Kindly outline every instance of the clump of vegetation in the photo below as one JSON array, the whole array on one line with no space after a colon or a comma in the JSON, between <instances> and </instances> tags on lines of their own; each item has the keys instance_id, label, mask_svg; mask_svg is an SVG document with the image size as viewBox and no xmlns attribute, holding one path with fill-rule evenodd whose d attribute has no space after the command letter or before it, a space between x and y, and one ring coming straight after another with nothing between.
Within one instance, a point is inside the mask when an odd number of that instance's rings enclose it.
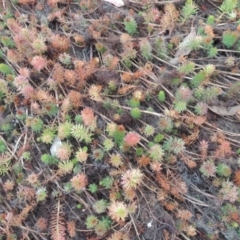
<instances>
[{"instance_id":1,"label":"clump of vegetation","mask_svg":"<svg viewBox=\"0 0 240 240\"><path fill-rule=\"evenodd\" d=\"M116 7L102 0L100 7L97 0L87 1L47 0L43 5L35 0L20 0L16 1L4 1L0 6L1 13L0 24L0 174L1 178L0 217L0 239L104 239L108 240L133 239L222 239L240 239L240 205L239 132L240 109L239 82L240 27L239 16L239 4L237 0L228 0L211 2L187 0L183 2L169 1L136 1L122 7Z\"/></svg>"}]
</instances>

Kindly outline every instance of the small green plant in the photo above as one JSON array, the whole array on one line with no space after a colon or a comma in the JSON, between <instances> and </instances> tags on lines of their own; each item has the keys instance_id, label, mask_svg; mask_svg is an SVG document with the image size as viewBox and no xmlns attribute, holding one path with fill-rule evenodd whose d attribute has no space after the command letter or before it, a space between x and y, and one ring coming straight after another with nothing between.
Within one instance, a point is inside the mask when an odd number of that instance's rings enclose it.
<instances>
[{"instance_id":1,"label":"small green plant","mask_svg":"<svg viewBox=\"0 0 240 240\"><path fill-rule=\"evenodd\" d=\"M222 4L220 5L219 9L222 14L220 15L219 19L224 15L226 14L230 19L232 16L232 14L234 10L237 6L238 2L238 0L224 0Z\"/></svg>"},{"instance_id":2,"label":"small green plant","mask_svg":"<svg viewBox=\"0 0 240 240\"><path fill-rule=\"evenodd\" d=\"M40 141L44 143L50 144L52 143L55 136L55 132L54 130L50 128L46 128L45 130L44 128L42 135L37 139Z\"/></svg>"},{"instance_id":3,"label":"small green plant","mask_svg":"<svg viewBox=\"0 0 240 240\"><path fill-rule=\"evenodd\" d=\"M176 101L174 105L174 109L179 113L180 113L186 110L187 108L187 103L184 101Z\"/></svg>"},{"instance_id":4,"label":"small green plant","mask_svg":"<svg viewBox=\"0 0 240 240\"><path fill-rule=\"evenodd\" d=\"M139 44L140 46L140 50L141 54L146 60L150 60L152 57L152 47L150 43L147 39L142 39Z\"/></svg>"},{"instance_id":5,"label":"small green plant","mask_svg":"<svg viewBox=\"0 0 240 240\"><path fill-rule=\"evenodd\" d=\"M140 101L139 100L135 98L131 98L129 101L129 106L133 108L141 106L140 105Z\"/></svg>"},{"instance_id":6,"label":"small green plant","mask_svg":"<svg viewBox=\"0 0 240 240\"><path fill-rule=\"evenodd\" d=\"M103 141L104 150L108 152L109 151L114 147L114 143L111 139L107 138Z\"/></svg>"},{"instance_id":7,"label":"small green plant","mask_svg":"<svg viewBox=\"0 0 240 240\"><path fill-rule=\"evenodd\" d=\"M161 38L157 38L155 41L154 46L154 48L157 53L158 57L161 57L162 59L166 59L165 58L168 54L168 48L167 48L165 40Z\"/></svg>"},{"instance_id":8,"label":"small green plant","mask_svg":"<svg viewBox=\"0 0 240 240\"><path fill-rule=\"evenodd\" d=\"M213 161L214 160L209 159L211 160L203 161L205 162L201 165L200 170L200 171L204 176L209 177L214 177L216 172L216 167Z\"/></svg>"},{"instance_id":9,"label":"small green plant","mask_svg":"<svg viewBox=\"0 0 240 240\"><path fill-rule=\"evenodd\" d=\"M160 92L159 90L158 96L158 100L161 102L165 102L166 96L165 97L165 92L161 90Z\"/></svg>"},{"instance_id":10,"label":"small green plant","mask_svg":"<svg viewBox=\"0 0 240 240\"><path fill-rule=\"evenodd\" d=\"M111 164L113 166L117 168L123 165L122 156L118 153L116 154L111 154L110 157L109 161Z\"/></svg>"},{"instance_id":11,"label":"small green plant","mask_svg":"<svg viewBox=\"0 0 240 240\"><path fill-rule=\"evenodd\" d=\"M65 175L71 173L73 169L74 166L73 161L65 160L66 161L59 162L58 164L59 172L62 174L60 175Z\"/></svg>"},{"instance_id":12,"label":"small green plant","mask_svg":"<svg viewBox=\"0 0 240 240\"><path fill-rule=\"evenodd\" d=\"M184 64L177 69L182 73L187 74L193 73L192 72L194 71L195 67L195 63L190 61L191 62L189 62L185 64Z\"/></svg>"},{"instance_id":13,"label":"small green plant","mask_svg":"<svg viewBox=\"0 0 240 240\"><path fill-rule=\"evenodd\" d=\"M88 189L90 192L94 194L95 193L98 191L98 186L95 184L89 184Z\"/></svg>"},{"instance_id":14,"label":"small green plant","mask_svg":"<svg viewBox=\"0 0 240 240\"><path fill-rule=\"evenodd\" d=\"M97 51L102 54L106 51L106 47L102 44L103 43L97 42L95 45Z\"/></svg>"},{"instance_id":15,"label":"small green plant","mask_svg":"<svg viewBox=\"0 0 240 240\"><path fill-rule=\"evenodd\" d=\"M38 189L36 193L37 202L38 201L44 201L47 197L47 192L46 187L42 187Z\"/></svg>"},{"instance_id":16,"label":"small green plant","mask_svg":"<svg viewBox=\"0 0 240 240\"><path fill-rule=\"evenodd\" d=\"M57 112L58 112L58 108L56 104L54 103L47 103L46 105L45 103L43 110L44 114L51 117L56 116Z\"/></svg>"},{"instance_id":17,"label":"small green plant","mask_svg":"<svg viewBox=\"0 0 240 240\"><path fill-rule=\"evenodd\" d=\"M124 20L124 22L125 30L131 35L135 35L133 34L137 33L137 24L134 18L130 17L126 17Z\"/></svg>"},{"instance_id":18,"label":"small green plant","mask_svg":"<svg viewBox=\"0 0 240 240\"><path fill-rule=\"evenodd\" d=\"M154 161L162 161L163 159L163 157L165 153L161 145L159 144L154 144L153 142L153 144L148 151L150 158Z\"/></svg>"},{"instance_id":19,"label":"small green plant","mask_svg":"<svg viewBox=\"0 0 240 240\"><path fill-rule=\"evenodd\" d=\"M91 229L95 227L99 221L97 217L93 215L91 215L87 217L85 222L87 229Z\"/></svg>"},{"instance_id":20,"label":"small green plant","mask_svg":"<svg viewBox=\"0 0 240 240\"><path fill-rule=\"evenodd\" d=\"M213 15L209 15L206 22L208 25L213 25L215 22L215 17Z\"/></svg>"},{"instance_id":21,"label":"small green plant","mask_svg":"<svg viewBox=\"0 0 240 240\"><path fill-rule=\"evenodd\" d=\"M202 102L198 102L195 106L195 113L199 115L205 115L207 113L208 109L208 105L206 103Z\"/></svg>"},{"instance_id":22,"label":"small green plant","mask_svg":"<svg viewBox=\"0 0 240 240\"><path fill-rule=\"evenodd\" d=\"M11 123L5 122L4 124L3 122L0 128L5 134L9 134L12 130L13 128Z\"/></svg>"},{"instance_id":23,"label":"small green plant","mask_svg":"<svg viewBox=\"0 0 240 240\"><path fill-rule=\"evenodd\" d=\"M198 6L191 0L187 0L181 11L181 20L182 24L187 20L193 17L198 11Z\"/></svg>"},{"instance_id":24,"label":"small green plant","mask_svg":"<svg viewBox=\"0 0 240 240\"><path fill-rule=\"evenodd\" d=\"M29 161L31 158L31 153L29 151L25 151L24 153L23 151L22 157L24 160Z\"/></svg>"},{"instance_id":25,"label":"small green plant","mask_svg":"<svg viewBox=\"0 0 240 240\"><path fill-rule=\"evenodd\" d=\"M3 63L1 63L0 66L0 72L3 74L7 74L5 75L9 74L12 74L13 71L12 68L7 65Z\"/></svg>"},{"instance_id":26,"label":"small green plant","mask_svg":"<svg viewBox=\"0 0 240 240\"><path fill-rule=\"evenodd\" d=\"M13 48L15 45L14 41L10 38L6 36L2 36L0 42L5 46L3 47Z\"/></svg>"},{"instance_id":27,"label":"small green plant","mask_svg":"<svg viewBox=\"0 0 240 240\"><path fill-rule=\"evenodd\" d=\"M237 31L232 31L228 30L228 31L223 32L222 41L224 45L228 48L232 47L236 42L238 40L239 34Z\"/></svg>"},{"instance_id":28,"label":"small green plant","mask_svg":"<svg viewBox=\"0 0 240 240\"><path fill-rule=\"evenodd\" d=\"M32 131L36 133L40 133L42 131L43 127L43 121L39 118L35 117L31 118L30 117L26 119L26 125L31 127Z\"/></svg>"},{"instance_id":29,"label":"small green plant","mask_svg":"<svg viewBox=\"0 0 240 240\"><path fill-rule=\"evenodd\" d=\"M75 123L78 124L82 124L83 120L82 121L82 116L79 114L77 114L74 119Z\"/></svg>"},{"instance_id":30,"label":"small green plant","mask_svg":"<svg viewBox=\"0 0 240 240\"><path fill-rule=\"evenodd\" d=\"M158 125L160 129L161 130L167 132L171 132L173 129L173 122L171 118L167 116L164 116L160 118Z\"/></svg>"},{"instance_id":31,"label":"small green plant","mask_svg":"<svg viewBox=\"0 0 240 240\"><path fill-rule=\"evenodd\" d=\"M219 176L226 177L230 177L231 173L232 173L231 169L228 165L223 163L219 163L217 166L216 171Z\"/></svg>"},{"instance_id":32,"label":"small green plant","mask_svg":"<svg viewBox=\"0 0 240 240\"><path fill-rule=\"evenodd\" d=\"M0 153L4 153L7 149L7 147L5 143L3 142L5 141L0 140Z\"/></svg>"},{"instance_id":33,"label":"small green plant","mask_svg":"<svg viewBox=\"0 0 240 240\"><path fill-rule=\"evenodd\" d=\"M67 66L70 66L72 62L71 56L69 54L65 53L61 53L58 58L61 63Z\"/></svg>"},{"instance_id":34,"label":"small green plant","mask_svg":"<svg viewBox=\"0 0 240 240\"><path fill-rule=\"evenodd\" d=\"M104 199L103 199L96 201L93 205L93 209L94 209L96 213L100 214L105 212L107 208L108 204L108 202Z\"/></svg>"},{"instance_id":35,"label":"small green plant","mask_svg":"<svg viewBox=\"0 0 240 240\"><path fill-rule=\"evenodd\" d=\"M154 143L159 143L163 141L164 139L164 135L159 133L154 137L154 141L153 139Z\"/></svg>"},{"instance_id":36,"label":"small green plant","mask_svg":"<svg viewBox=\"0 0 240 240\"><path fill-rule=\"evenodd\" d=\"M108 176L104 178L99 182L99 185L104 187L105 188L110 189L113 183L114 179Z\"/></svg>"},{"instance_id":37,"label":"small green plant","mask_svg":"<svg viewBox=\"0 0 240 240\"><path fill-rule=\"evenodd\" d=\"M138 108L135 108L131 109L131 116L135 119L139 119L141 116L141 110Z\"/></svg>"},{"instance_id":38,"label":"small green plant","mask_svg":"<svg viewBox=\"0 0 240 240\"><path fill-rule=\"evenodd\" d=\"M218 53L218 49L215 47L211 47L210 49L209 47L207 54L208 52L208 57L216 57Z\"/></svg>"},{"instance_id":39,"label":"small green plant","mask_svg":"<svg viewBox=\"0 0 240 240\"><path fill-rule=\"evenodd\" d=\"M71 133L72 123L71 123L67 121L63 123L61 123L58 127L58 137L61 139L67 138L71 136Z\"/></svg>"},{"instance_id":40,"label":"small green plant","mask_svg":"<svg viewBox=\"0 0 240 240\"><path fill-rule=\"evenodd\" d=\"M90 129L81 124L76 124L78 125L73 125L71 128L71 135L76 139L81 142L81 141L85 141L85 143L90 143L92 140L92 134Z\"/></svg>"},{"instance_id":41,"label":"small green plant","mask_svg":"<svg viewBox=\"0 0 240 240\"><path fill-rule=\"evenodd\" d=\"M207 76L206 72L203 70L202 70L195 75L194 76L191 81L190 83L193 88L196 88L197 87L206 80Z\"/></svg>"},{"instance_id":42,"label":"small green plant","mask_svg":"<svg viewBox=\"0 0 240 240\"><path fill-rule=\"evenodd\" d=\"M174 152L172 153L178 154L184 151L185 149L185 141L184 143L183 139L175 137L171 137L163 143L165 144L163 145L165 150L169 152Z\"/></svg>"},{"instance_id":43,"label":"small green plant","mask_svg":"<svg viewBox=\"0 0 240 240\"><path fill-rule=\"evenodd\" d=\"M136 149L136 156L138 156L138 157L143 155L144 151L143 148L140 147Z\"/></svg>"},{"instance_id":44,"label":"small green plant","mask_svg":"<svg viewBox=\"0 0 240 240\"><path fill-rule=\"evenodd\" d=\"M146 125L143 132L145 136L147 136L148 137L153 135L155 131L155 128L154 127L150 125Z\"/></svg>"},{"instance_id":45,"label":"small green plant","mask_svg":"<svg viewBox=\"0 0 240 240\"><path fill-rule=\"evenodd\" d=\"M95 233L99 236L103 236L110 228L112 223L110 219L107 217L102 217L102 219L98 221L97 225L94 228Z\"/></svg>"},{"instance_id":46,"label":"small green plant","mask_svg":"<svg viewBox=\"0 0 240 240\"><path fill-rule=\"evenodd\" d=\"M41 157L41 161L46 164L49 165L54 165L58 163L59 162L57 158L49 154L43 154Z\"/></svg>"},{"instance_id":47,"label":"small green plant","mask_svg":"<svg viewBox=\"0 0 240 240\"><path fill-rule=\"evenodd\" d=\"M94 159L98 161L103 159L104 155L104 151L102 149L98 148L93 150L93 154L92 154Z\"/></svg>"}]
</instances>

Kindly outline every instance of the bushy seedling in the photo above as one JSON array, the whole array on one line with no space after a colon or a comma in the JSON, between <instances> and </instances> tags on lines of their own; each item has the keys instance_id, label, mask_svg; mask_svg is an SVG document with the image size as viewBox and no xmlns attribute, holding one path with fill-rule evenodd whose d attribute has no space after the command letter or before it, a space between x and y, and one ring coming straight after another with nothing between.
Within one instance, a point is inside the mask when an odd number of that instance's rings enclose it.
<instances>
[{"instance_id":1,"label":"bushy seedling","mask_svg":"<svg viewBox=\"0 0 240 240\"><path fill-rule=\"evenodd\" d=\"M96 149L94 149L93 152L93 158L98 161L98 160L102 160L104 156L104 151L102 149L98 148Z\"/></svg>"},{"instance_id":2,"label":"bushy seedling","mask_svg":"<svg viewBox=\"0 0 240 240\"><path fill-rule=\"evenodd\" d=\"M223 44L228 48L230 48L235 44L239 37L239 33L237 31L233 31L227 30L229 31L225 31L223 34L222 39Z\"/></svg>"},{"instance_id":3,"label":"bushy seedling","mask_svg":"<svg viewBox=\"0 0 240 240\"><path fill-rule=\"evenodd\" d=\"M213 25L215 23L215 19L214 15L209 15L206 21L207 24L209 25Z\"/></svg>"},{"instance_id":4,"label":"bushy seedling","mask_svg":"<svg viewBox=\"0 0 240 240\"><path fill-rule=\"evenodd\" d=\"M95 193L98 191L98 186L95 184L89 184L88 189L90 192L94 194Z\"/></svg>"},{"instance_id":5,"label":"bushy seedling","mask_svg":"<svg viewBox=\"0 0 240 240\"><path fill-rule=\"evenodd\" d=\"M154 143L159 143L163 141L164 139L164 135L159 133L154 137Z\"/></svg>"},{"instance_id":6,"label":"bushy seedling","mask_svg":"<svg viewBox=\"0 0 240 240\"><path fill-rule=\"evenodd\" d=\"M83 126L85 125L79 124L75 124L77 125L72 125L71 130L71 135L76 139L81 142L82 141L84 141L86 143L90 143L92 139L92 134L90 128Z\"/></svg>"},{"instance_id":7,"label":"bushy seedling","mask_svg":"<svg viewBox=\"0 0 240 240\"><path fill-rule=\"evenodd\" d=\"M174 105L174 109L179 113L180 113L186 110L187 108L187 103L184 101L176 101Z\"/></svg>"},{"instance_id":8,"label":"bushy seedling","mask_svg":"<svg viewBox=\"0 0 240 240\"><path fill-rule=\"evenodd\" d=\"M133 108L139 107L140 105L140 101L139 100L135 98L131 98L129 101L129 106Z\"/></svg>"},{"instance_id":9,"label":"bushy seedling","mask_svg":"<svg viewBox=\"0 0 240 240\"><path fill-rule=\"evenodd\" d=\"M136 149L136 156L138 156L138 157L142 155L143 155L144 151L143 148L139 147Z\"/></svg>"},{"instance_id":10,"label":"bushy seedling","mask_svg":"<svg viewBox=\"0 0 240 240\"><path fill-rule=\"evenodd\" d=\"M52 156L49 154L43 154L41 157L41 161L46 164L49 165L54 165L58 163L59 162L57 158L53 156Z\"/></svg>"},{"instance_id":11,"label":"bushy seedling","mask_svg":"<svg viewBox=\"0 0 240 240\"><path fill-rule=\"evenodd\" d=\"M138 108L134 108L130 110L132 111L130 112L132 117L135 119L137 119L141 117L141 110Z\"/></svg>"},{"instance_id":12,"label":"bushy seedling","mask_svg":"<svg viewBox=\"0 0 240 240\"><path fill-rule=\"evenodd\" d=\"M155 128L154 127L150 125L146 125L144 129L144 135L146 135L148 137L153 135L155 131Z\"/></svg>"},{"instance_id":13,"label":"bushy seedling","mask_svg":"<svg viewBox=\"0 0 240 240\"><path fill-rule=\"evenodd\" d=\"M48 195L47 196L47 191L45 187L42 187L38 189L36 193L36 197L38 202L46 200L46 199Z\"/></svg>"},{"instance_id":14,"label":"bushy seedling","mask_svg":"<svg viewBox=\"0 0 240 240\"><path fill-rule=\"evenodd\" d=\"M0 153L4 153L7 149L7 147L5 143L3 142L5 141L0 140Z\"/></svg>"},{"instance_id":15,"label":"bushy seedling","mask_svg":"<svg viewBox=\"0 0 240 240\"><path fill-rule=\"evenodd\" d=\"M111 225L111 221L107 218L106 217L102 217L102 220L99 220L97 224L94 228L95 233L99 236L103 236L109 229Z\"/></svg>"},{"instance_id":16,"label":"bushy seedling","mask_svg":"<svg viewBox=\"0 0 240 240\"><path fill-rule=\"evenodd\" d=\"M230 16L231 18L231 15L236 7L237 7L238 1L239 0L224 0L220 6L219 9L222 14L222 15L227 14L229 18Z\"/></svg>"},{"instance_id":17,"label":"bushy seedling","mask_svg":"<svg viewBox=\"0 0 240 240\"><path fill-rule=\"evenodd\" d=\"M165 59L165 58L168 54L168 49L165 41L163 40L165 39L163 39L159 37L159 38L156 39L154 44L154 48L157 53L158 57L160 57L164 59Z\"/></svg>"},{"instance_id":18,"label":"bushy seedling","mask_svg":"<svg viewBox=\"0 0 240 240\"><path fill-rule=\"evenodd\" d=\"M83 120L82 121L82 116L79 114L77 114L74 119L75 123L78 124L82 124Z\"/></svg>"},{"instance_id":19,"label":"bushy seedling","mask_svg":"<svg viewBox=\"0 0 240 240\"><path fill-rule=\"evenodd\" d=\"M185 149L185 141L184 143L183 139L175 137L170 137L169 139L164 142L164 149L169 152L174 152L172 153L178 154L184 151Z\"/></svg>"},{"instance_id":20,"label":"bushy seedling","mask_svg":"<svg viewBox=\"0 0 240 240\"><path fill-rule=\"evenodd\" d=\"M24 153L23 151L22 157L24 160L29 161L31 158L32 157L30 152L29 151L25 151Z\"/></svg>"},{"instance_id":21,"label":"bushy seedling","mask_svg":"<svg viewBox=\"0 0 240 240\"><path fill-rule=\"evenodd\" d=\"M104 199L103 199L96 201L93 205L93 209L94 209L96 213L100 214L105 212L107 208L108 204L108 202Z\"/></svg>"},{"instance_id":22,"label":"bushy seedling","mask_svg":"<svg viewBox=\"0 0 240 240\"><path fill-rule=\"evenodd\" d=\"M173 129L173 122L171 118L166 116L162 117L161 117L159 121L158 125L160 129L161 130L167 132L171 132Z\"/></svg>"},{"instance_id":23,"label":"bushy seedling","mask_svg":"<svg viewBox=\"0 0 240 240\"><path fill-rule=\"evenodd\" d=\"M9 37L6 36L2 36L0 40L0 42L5 46L3 47L13 48L15 45L14 41Z\"/></svg>"},{"instance_id":24,"label":"bushy seedling","mask_svg":"<svg viewBox=\"0 0 240 240\"><path fill-rule=\"evenodd\" d=\"M165 92L161 90L162 91L159 91L158 95L158 99L160 102L164 102L166 98L165 93Z\"/></svg>"},{"instance_id":25,"label":"bushy seedling","mask_svg":"<svg viewBox=\"0 0 240 240\"><path fill-rule=\"evenodd\" d=\"M61 63L67 66L70 66L72 62L71 56L70 55L66 53L61 53L63 54L60 54L58 58Z\"/></svg>"},{"instance_id":26,"label":"bushy seedling","mask_svg":"<svg viewBox=\"0 0 240 240\"><path fill-rule=\"evenodd\" d=\"M56 116L58 112L58 108L56 104L52 103L48 103L44 105L43 112L44 114L49 116L51 117Z\"/></svg>"},{"instance_id":27,"label":"bushy seedling","mask_svg":"<svg viewBox=\"0 0 240 240\"><path fill-rule=\"evenodd\" d=\"M36 133L40 133L42 131L43 127L43 123L42 119L35 117L33 118L27 118L26 121L26 125L31 127L32 131Z\"/></svg>"},{"instance_id":28,"label":"bushy seedling","mask_svg":"<svg viewBox=\"0 0 240 240\"><path fill-rule=\"evenodd\" d=\"M97 42L95 45L97 51L102 54L106 51L106 48L103 43Z\"/></svg>"},{"instance_id":29,"label":"bushy seedling","mask_svg":"<svg viewBox=\"0 0 240 240\"><path fill-rule=\"evenodd\" d=\"M202 165L201 164L200 171L204 176L209 177L214 177L216 172L216 167L213 161L214 160L209 159L211 160L205 161Z\"/></svg>"},{"instance_id":30,"label":"bushy seedling","mask_svg":"<svg viewBox=\"0 0 240 240\"><path fill-rule=\"evenodd\" d=\"M13 127L11 123L6 123L8 122L4 123L3 123L0 128L5 134L8 134L12 131Z\"/></svg>"},{"instance_id":31,"label":"bushy seedling","mask_svg":"<svg viewBox=\"0 0 240 240\"><path fill-rule=\"evenodd\" d=\"M37 139L40 141L44 143L51 144L53 141L55 136L55 132L54 130L50 128L46 128L45 130L44 128L42 135Z\"/></svg>"},{"instance_id":32,"label":"bushy seedling","mask_svg":"<svg viewBox=\"0 0 240 240\"><path fill-rule=\"evenodd\" d=\"M198 102L195 106L195 110L196 114L201 115L205 115L207 113L208 109L208 105L206 103L202 102Z\"/></svg>"},{"instance_id":33,"label":"bushy seedling","mask_svg":"<svg viewBox=\"0 0 240 240\"><path fill-rule=\"evenodd\" d=\"M109 151L113 148L114 144L114 142L110 139L108 138L104 140L103 143L104 149L105 151Z\"/></svg>"},{"instance_id":34,"label":"bushy seedling","mask_svg":"<svg viewBox=\"0 0 240 240\"><path fill-rule=\"evenodd\" d=\"M198 6L191 0L187 0L181 11L181 18L182 24L187 20L193 17L198 11Z\"/></svg>"},{"instance_id":35,"label":"bushy seedling","mask_svg":"<svg viewBox=\"0 0 240 240\"><path fill-rule=\"evenodd\" d=\"M124 23L125 29L130 35L135 35L133 34L137 33L137 24L134 18L132 17L127 17L124 19Z\"/></svg>"},{"instance_id":36,"label":"bushy seedling","mask_svg":"<svg viewBox=\"0 0 240 240\"><path fill-rule=\"evenodd\" d=\"M163 160L163 157L165 153L161 145L157 144L154 144L153 142L153 144L148 151L150 158L154 161L159 161L159 162Z\"/></svg>"},{"instance_id":37,"label":"bushy seedling","mask_svg":"<svg viewBox=\"0 0 240 240\"><path fill-rule=\"evenodd\" d=\"M58 137L61 139L68 138L71 134L72 123L71 123L67 121L66 122L59 124L58 129Z\"/></svg>"},{"instance_id":38,"label":"bushy seedling","mask_svg":"<svg viewBox=\"0 0 240 240\"><path fill-rule=\"evenodd\" d=\"M2 63L0 65L0 72L3 74L7 74L5 75L9 74L12 74L13 71L11 67L6 64Z\"/></svg>"},{"instance_id":39,"label":"bushy seedling","mask_svg":"<svg viewBox=\"0 0 240 240\"><path fill-rule=\"evenodd\" d=\"M141 54L146 60L150 60L152 57L152 47L150 43L147 39L142 39L144 40L141 40L140 44L140 48Z\"/></svg>"},{"instance_id":40,"label":"bushy seedling","mask_svg":"<svg viewBox=\"0 0 240 240\"><path fill-rule=\"evenodd\" d=\"M110 189L113 183L114 179L111 177L108 176L104 178L99 182L100 187L101 186L102 186L107 189Z\"/></svg>"},{"instance_id":41,"label":"bushy seedling","mask_svg":"<svg viewBox=\"0 0 240 240\"><path fill-rule=\"evenodd\" d=\"M202 70L196 74L192 79L190 83L193 88L196 88L197 87L206 80L207 76L206 72L203 70Z\"/></svg>"},{"instance_id":42,"label":"bushy seedling","mask_svg":"<svg viewBox=\"0 0 240 240\"><path fill-rule=\"evenodd\" d=\"M212 47L208 49L208 57L216 57L218 53L218 49L216 47Z\"/></svg>"},{"instance_id":43,"label":"bushy seedling","mask_svg":"<svg viewBox=\"0 0 240 240\"><path fill-rule=\"evenodd\" d=\"M98 223L99 221L97 217L93 215L89 215L86 219L85 224L87 228L87 229L91 229L95 227Z\"/></svg>"},{"instance_id":44,"label":"bushy seedling","mask_svg":"<svg viewBox=\"0 0 240 240\"><path fill-rule=\"evenodd\" d=\"M185 74L189 74L193 72L195 68L195 63L193 62L189 62L183 65L178 68L180 72Z\"/></svg>"},{"instance_id":45,"label":"bushy seedling","mask_svg":"<svg viewBox=\"0 0 240 240\"><path fill-rule=\"evenodd\" d=\"M232 173L231 169L228 165L223 163L219 163L216 168L216 171L219 176L226 177L230 177L231 173Z\"/></svg>"}]
</instances>

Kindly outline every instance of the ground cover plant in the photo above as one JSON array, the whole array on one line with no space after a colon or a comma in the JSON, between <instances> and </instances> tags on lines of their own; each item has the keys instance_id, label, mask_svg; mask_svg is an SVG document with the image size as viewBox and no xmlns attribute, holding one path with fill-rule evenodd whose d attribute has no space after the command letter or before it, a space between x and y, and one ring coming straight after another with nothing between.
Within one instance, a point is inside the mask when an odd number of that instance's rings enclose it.
<instances>
[{"instance_id":1,"label":"ground cover plant","mask_svg":"<svg viewBox=\"0 0 240 240\"><path fill-rule=\"evenodd\" d=\"M0 46L0 239L50 239L54 240L75 239L89 240L100 239L114 240L141 239L188 239L231 240L240 239L240 95L240 3L236 0L180 1L128 0L123 7L116 7L110 3L98 0L2 0L0 4Z\"/></svg>"}]
</instances>

